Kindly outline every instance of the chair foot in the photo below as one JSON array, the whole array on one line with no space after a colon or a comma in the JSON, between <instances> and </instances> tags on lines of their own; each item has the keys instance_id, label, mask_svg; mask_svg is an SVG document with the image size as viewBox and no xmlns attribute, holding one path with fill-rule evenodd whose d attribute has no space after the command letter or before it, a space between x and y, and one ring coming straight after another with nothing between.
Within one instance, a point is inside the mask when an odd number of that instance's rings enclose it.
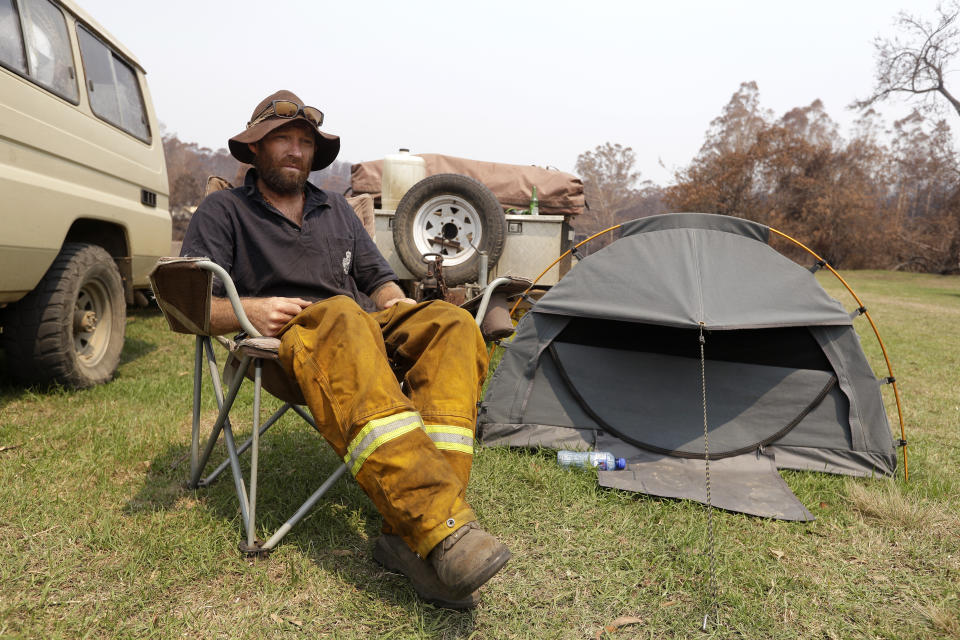
<instances>
[{"instance_id":1,"label":"chair foot","mask_svg":"<svg viewBox=\"0 0 960 640\"><path fill-rule=\"evenodd\" d=\"M264 559L268 558L273 549L267 549L263 548L264 541L257 539L252 546L249 545L245 542L239 542L238 547L239 551L247 558Z\"/></svg>"}]
</instances>

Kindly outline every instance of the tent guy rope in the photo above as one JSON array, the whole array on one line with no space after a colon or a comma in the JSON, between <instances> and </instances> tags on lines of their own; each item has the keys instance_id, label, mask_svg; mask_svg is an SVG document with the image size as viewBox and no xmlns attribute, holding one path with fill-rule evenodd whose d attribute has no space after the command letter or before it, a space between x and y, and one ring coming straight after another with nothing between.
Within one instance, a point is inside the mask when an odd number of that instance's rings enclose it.
<instances>
[{"instance_id":1,"label":"tent guy rope","mask_svg":"<svg viewBox=\"0 0 960 640\"><path fill-rule=\"evenodd\" d=\"M703 416L704 439L705 482L707 506L709 570L708 598L707 609L703 619L702 630L706 632L710 613L713 612L715 620L718 620L717 612L718 606L716 578L715 533L714 526L710 471L710 459L708 429L705 360L705 351L704 322L699 322L699 338L702 406Z\"/></svg>"}]
</instances>

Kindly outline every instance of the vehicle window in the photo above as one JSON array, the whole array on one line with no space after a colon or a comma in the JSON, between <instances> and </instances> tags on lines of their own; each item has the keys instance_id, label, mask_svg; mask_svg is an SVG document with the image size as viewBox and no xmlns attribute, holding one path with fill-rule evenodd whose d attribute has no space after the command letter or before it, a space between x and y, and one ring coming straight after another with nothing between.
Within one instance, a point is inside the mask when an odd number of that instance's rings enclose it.
<instances>
[{"instance_id":1,"label":"vehicle window","mask_svg":"<svg viewBox=\"0 0 960 640\"><path fill-rule=\"evenodd\" d=\"M134 69L97 38L81 26L77 33L86 77L91 108L97 116L145 141L149 140L150 135L142 96Z\"/></svg>"},{"instance_id":2,"label":"vehicle window","mask_svg":"<svg viewBox=\"0 0 960 640\"><path fill-rule=\"evenodd\" d=\"M78 37L91 107L97 115L115 125L120 126L119 105L117 101L111 59L112 55L109 49L85 30L81 28L78 32Z\"/></svg>"},{"instance_id":3,"label":"vehicle window","mask_svg":"<svg viewBox=\"0 0 960 640\"><path fill-rule=\"evenodd\" d=\"M115 57L113 61L117 80L118 96L122 127L141 139L147 139L149 135L143 103L135 71L124 62Z\"/></svg>"},{"instance_id":4,"label":"vehicle window","mask_svg":"<svg viewBox=\"0 0 960 640\"><path fill-rule=\"evenodd\" d=\"M78 90L66 22L62 12L48 0L25 0L20 4L23 14L29 76L37 82L63 97L74 102L78 101Z\"/></svg>"},{"instance_id":5,"label":"vehicle window","mask_svg":"<svg viewBox=\"0 0 960 640\"><path fill-rule=\"evenodd\" d=\"M26 68L21 31L18 14L12 0L0 0L0 63L20 73L26 73Z\"/></svg>"}]
</instances>

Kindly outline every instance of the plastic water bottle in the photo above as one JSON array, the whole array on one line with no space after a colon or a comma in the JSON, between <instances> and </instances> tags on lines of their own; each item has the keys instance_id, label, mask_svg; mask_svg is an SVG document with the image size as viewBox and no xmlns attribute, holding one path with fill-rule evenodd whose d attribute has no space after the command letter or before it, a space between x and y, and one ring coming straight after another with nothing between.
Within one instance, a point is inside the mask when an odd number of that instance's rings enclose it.
<instances>
[{"instance_id":1,"label":"plastic water bottle","mask_svg":"<svg viewBox=\"0 0 960 640\"><path fill-rule=\"evenodd\" d=\"M623 470L626 466L626 462L624 458L616 458L609 452L586 452L562 450L557 452L557 461L560 466L569 467L575 466L587 468L595 467L601 470Z\"/></svg>"},{"instance_id":2,"label":"plastic water bottle","mask_svg":"<svg viewBox=\"0 0 960 640\"><path fill-rule=\"evenodd\" d=\"M529 210L529 215L539 215L539 200L537 194L537 187L534 185L532 188L532 197L530 201Z\"/></svg>"}]
</instances>

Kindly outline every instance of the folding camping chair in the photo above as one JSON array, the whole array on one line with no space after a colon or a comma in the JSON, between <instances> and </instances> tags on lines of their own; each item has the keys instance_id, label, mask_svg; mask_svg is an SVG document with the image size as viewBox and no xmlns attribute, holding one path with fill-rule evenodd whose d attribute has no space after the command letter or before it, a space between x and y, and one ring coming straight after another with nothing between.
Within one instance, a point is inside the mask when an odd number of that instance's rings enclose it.
<instances>
[{"instance_id":1,"label":"folding camping chair","mask_svg":"<svg viewBox=\"0 0 960 640\"><path fill-rule=\"evenodd\" d=\"M172 331L195 334L193 402L189 487L193 488L209 486L229 465L232 474L247 540L239 546L242 552L253 555L269 552L296 523L300 521L346 470L346 465L340 465L284 524L265 542L256 541L256 517L259 456L259 438L288 411L293 410L316 429L314 419L302 406L305 402L295 381L289 379L278 360L279 339L261 336L246 317L231 278L221 267L205 258L162 258L149 276L155 297ZM222 281L241 326L248 337L234 341L210 333L210 309L214 274ZM237 448L229 415L245 377L253 378L254 386L252 433L247 441ZM200 449L200 418L204 354L219 411L202 453ZM260 424L261 388L285 402L265 423ZM228 457L206 477L201 477L222 431ZM223 376L229 380L225 395L212 340L218 341L229 353ZM250 449L249 492L245 485L238 457Z\"/></svg>"},{"instance_id":2,"label":"folding camping chair","mask_svg":"<svg viewBox=\"0 0 960 640\"><path fill-rule=\"evenodd\" d=\"M193 488L209 486L228 466L232 474L246 536L239 549L247 555L266 555L305 516L346 470L346 465L340 465L276 532L263 543L256 539L257 490L260 437L288 411L292 410L316 429L313 417L303 408L304 400L297 383L288 377L278 360L279 338L262 337L246 317L232 279L222 268L206 258L161 258L150 274L150 281L159 306L171 330L195 335L193 406L189 486ZM482 295L472 301L477 309L477 321L489 338L502 336L505 327L490 322L483 324L484 316L503 318L507 295L523 289L529 281L513 278L498 278L485 288ZM222 281L234 311L247 337L235 341L210 334L210 310L214 275ZM254 385L252 434L246 442L237 448L229 416L244 378L253 379ZM200 448L200 413L204 355L219 409L218 415L202 452ZM285 403L265 423L260 424L261 389L266 390ZM201 477L222 431L228 456L209 476ZM225 395L212 343L215 338L231 353L224 372L229 384ZM245 484L238 457L250 449L249 491Z\"/></svg>"}]
</instances>

